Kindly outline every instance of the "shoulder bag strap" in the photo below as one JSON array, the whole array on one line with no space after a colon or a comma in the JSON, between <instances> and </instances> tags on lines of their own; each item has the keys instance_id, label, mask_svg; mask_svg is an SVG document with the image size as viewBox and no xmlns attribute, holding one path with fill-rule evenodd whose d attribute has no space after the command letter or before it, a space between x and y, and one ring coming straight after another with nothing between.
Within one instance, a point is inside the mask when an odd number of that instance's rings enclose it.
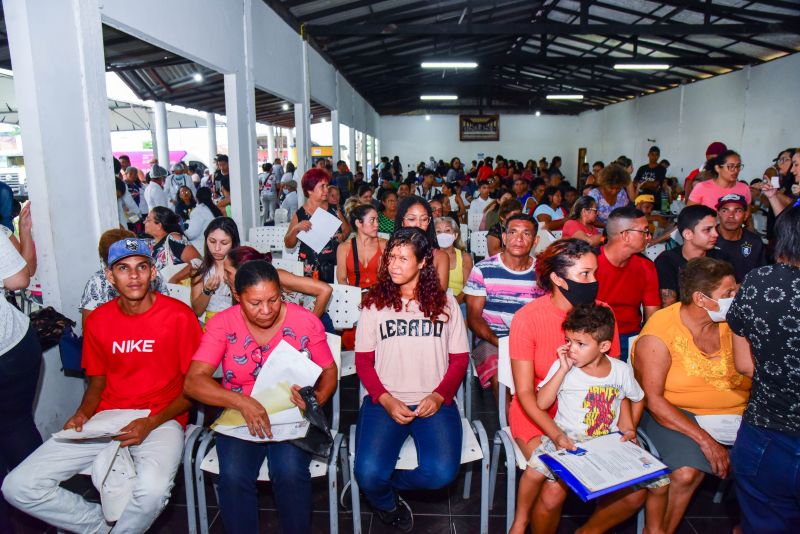
<instances>
[{"instance_id":1,"label":"shoulder bag strap","mask_svg":"<svg viewBox=\"0 0 800 534\"><path fill-rule=\"evenodd\" d=\"M360 263L358 257L357 244L356 237L351 238L351 244L353 260L355 276L355 286L360 288Z\"/></svg>"}]
</instances>

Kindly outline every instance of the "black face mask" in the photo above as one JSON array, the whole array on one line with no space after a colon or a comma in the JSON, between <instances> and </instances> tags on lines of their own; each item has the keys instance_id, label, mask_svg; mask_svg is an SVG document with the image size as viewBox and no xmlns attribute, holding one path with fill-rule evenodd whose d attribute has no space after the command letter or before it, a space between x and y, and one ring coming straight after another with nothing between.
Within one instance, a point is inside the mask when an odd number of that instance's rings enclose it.
<instances>
[{"instance_id":1,"label":"black face mask","mask_svg":"<svg viewBox=\"0 0 800 534\"><path fill-rule=\"evenodd\" d=\"M565 279L569 288L565 289L560 287L559 288L564 296L574 307L582 304L589 304L595 302L598 292L599 284L597 281L593 282L583 283Z\"/></svg>"}]
</instances>

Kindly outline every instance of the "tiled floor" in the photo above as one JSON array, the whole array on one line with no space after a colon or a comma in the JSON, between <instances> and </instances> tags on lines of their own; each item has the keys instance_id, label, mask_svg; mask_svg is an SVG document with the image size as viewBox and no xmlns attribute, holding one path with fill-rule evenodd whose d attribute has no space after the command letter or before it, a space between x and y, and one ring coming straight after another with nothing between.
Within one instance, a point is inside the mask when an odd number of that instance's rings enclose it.
<instances>
[{"instance_id":1,"label":"tiled floor","mask_svg":"<svg viewBox=\"0 0 800 534\"><path fill-rule=\"evenodd\" d=\"M465 469L449 488L428 492L417 492L403 495L415 513L415 533L450 534L471 534L479 532L480 521L479 514L480 471L476 469L469 500L464 500L462 496ZM716 479L708 479L703 483L694 497L685 517L678 530L678 534L703 534L730 533L736 522L738 507L732 490L727 492L722 504L714 504L711 500L720 483ZM182 472L179 471L170 503L151 529L150 533L175 534L187 532L187 511ZM329 533L328 497L326 479L320 478L313 481L313 510L312 527L314 533ZM476 390L473 399L473 417L482 421L491 440L498 426L491 393ZM585 521L593 508L571 495L565 504L559 533L572 532ZM342 428L347 428L356 421L357 410L357 384L352 376L342 382ZM277 518L270 486L265 484L259 498L261 532L277 532ZM490 511L489 528L492 534L504 533L505 526L505 477L501 474L498 481L494 508ZM392 532L372 514L368 504L362 499L362 528L364 533L382 534ZM207 488L210 531L215 534L225 533L213 493L209 484ZM16 513L14 518L19 534L27 534L56 531ZM69 487L92 498L98 498L87 477L77 477L69 482ZM352 514L339 510L340 532L352 532ZM633 518L615 530L620 533L631 534L635 532L635 522Z\"/></svg>"}]
</instances>

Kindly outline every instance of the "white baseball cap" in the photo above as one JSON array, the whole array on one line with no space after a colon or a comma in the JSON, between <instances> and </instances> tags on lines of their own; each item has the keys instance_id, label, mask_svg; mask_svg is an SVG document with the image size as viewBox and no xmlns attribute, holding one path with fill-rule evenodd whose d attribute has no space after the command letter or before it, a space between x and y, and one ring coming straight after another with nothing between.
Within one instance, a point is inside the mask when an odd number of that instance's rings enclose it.
<instances>
[{"instance_id":1,"label":"white baseball cap","mask_svg":"<svg viewBox=\"0 0 800 534\"><path fill-rule=\"evenodd\" d=\"M121 516L131 498L136 475L135 466L128 447L121 448L119 441L112 441L97 456L92 466L91 480L100 493L103 515L108 522L116 522Z\"/></svg>"}]
</instances>

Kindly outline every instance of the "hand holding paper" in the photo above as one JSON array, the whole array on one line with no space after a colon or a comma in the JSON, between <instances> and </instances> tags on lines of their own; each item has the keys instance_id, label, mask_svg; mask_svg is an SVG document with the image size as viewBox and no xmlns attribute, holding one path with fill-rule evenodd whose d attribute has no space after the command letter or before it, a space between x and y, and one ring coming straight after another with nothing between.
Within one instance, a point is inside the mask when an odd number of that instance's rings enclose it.
<instances>
[{"instance_id":1,"label":"hand holding paper","mask_svg":"<svg viewBox=\"0 0 800 534\"><path fill-rule=\"evenodd\" d=\"M86 421L80 421L77 414L70 419L65 427L74 422L74 426L53 434L54 438L79 440L114 437L125 433L121 430L126 427L133 421L150 415L150 410L116 409L118 410L106 410L99 412Z\"/></svg>"},{"instance_id":2,"label":"hand holding paper","mask_svg":"<svg viewBox=\"0 0 800 534\"><path fill-rule=\"evenodd\" d=\"M339 229L341 222L338 217L321 208L317 208L310 219L311 229L307 231L302 231L297 234L297 238L311 248L316 253L321 252L326 245Z\"/></svg>"}]
</instances>

